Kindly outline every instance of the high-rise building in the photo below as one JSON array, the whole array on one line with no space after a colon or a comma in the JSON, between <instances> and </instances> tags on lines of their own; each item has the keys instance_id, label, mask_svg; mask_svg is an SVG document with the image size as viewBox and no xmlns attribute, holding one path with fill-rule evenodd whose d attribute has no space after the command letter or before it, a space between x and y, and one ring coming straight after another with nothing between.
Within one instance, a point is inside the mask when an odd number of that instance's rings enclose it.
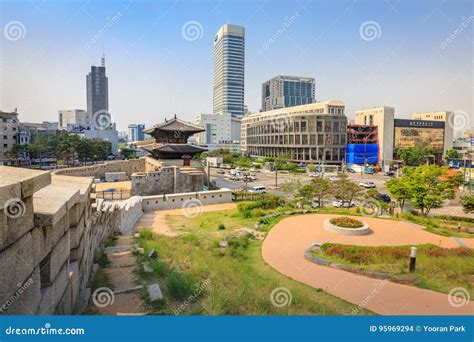
<instances>
[{"instance_id":1,"label":"high-rise building","mask_svg":"<svg viewBox=\"0 0 474 342\"><path fill-rule=\"evenodd\" d=\"M87 111L89 114L92 121L94 122L96 116L102 113L108 113L109 109L108 94L108 78L106 77L105 58L103 57L101 61L101 66L91 66L91 72L86 76L87 90Z\"/></svg>"},{"instance_id":2,"label":"high-rise building","mask_svg":"<svg viewBox=\"0 0 474 342\"><path fill-rule=\"evenodd\" d=\"M145 125L143 124L132 124L128 125L128 140L132 142L135 141L143 141L144 139L144 134L143 132L145 128Z\"/></svg>"},{"instance_id":3,"label":"high-rise building","mask_svg":"<svg viewBox=\"0 0 474 342\"><path fill-rule=\"evenodd\" d=\"M276 157L286 154L294 161L305 162L320 162L326 164L342 164L345 158L347 139L347 118L345 114L345 106L343 102L338 100L330 100L330 101L314 103L246 115L242 118L241 152L253 157Z\"/></svg>"},{"instance_id":4,"label":"high-rise building","mask_svg":"<svg viewBox=\"0 0 474 342\"><path fill-rule=\"evenodd\" d=\"M268 111L293 106L314 103L315 101L315 78L289 76L279 75L262 84L262 104L261 111Z\"/></svg>"},{"instance_id":5,"label":"high-rise building","mask_svg":"<svg viewBox=\"0 0 474 342\"><path fill-rule=\"evenodd\" d=\"M69 124L87 126L91 124L91 117L87 111L79 109L73 109L71 110L61 110L57 113L59 113L59 129L67 129L67 125Z\"/></svg>"},{"instance_id":6,"label":"high-rise building","mask_svg":"<svg viewBox=\"0 0 474 342\"><path fill-rule=\"evenodd\" d=\"M355 112L355 125L377 126L378 141L379 147L378 160L382 168L387 171L390 166L390 161L393 160L394 138L394 113L395 111L393 107L383 106L364 109Z\"/></svg>"},{"instance_id":7,"label":"high-rise building","mask_svg":"<svg viewBox=\"0 0 474 342\"><path fill-rule=\"evenodd\" d=\"M214 75L213 98L213 112L216 114L228 113L240 117L244 115L244 90L245 48L245 29L240 26L225 24L218 31L214 39Z\"/></svg>"},{"instance_id":8,"label":"high-rise building","mask_svg":"<svg viewBox=\"0 0 474 342\"><path fill-rule=\"evenodd\" d=\"M240 142L240 126L241 118L227 113L221 114L200 114L197 118L197 124L206 130L197 135L197 140L199 144L211 145L230 144Z\"/></svg>"}]
</instances>

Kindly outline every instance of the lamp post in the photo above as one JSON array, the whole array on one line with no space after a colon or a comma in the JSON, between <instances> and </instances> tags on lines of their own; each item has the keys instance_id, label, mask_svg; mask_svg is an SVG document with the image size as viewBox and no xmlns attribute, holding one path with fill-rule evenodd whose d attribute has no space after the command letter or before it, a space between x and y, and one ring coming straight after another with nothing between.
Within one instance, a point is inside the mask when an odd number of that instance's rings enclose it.
<instances>
[{"instance_id":1,"label":"lamp post","mask_svg":"<svg viewBox=\"0 0 474 342\"><path fill-rule=\"evenodd\" d=\"M410 273L413 273L415 271L416 263L416 259L417 247L411 247L410 260L410 264L409 269Z\"/></svg>"}]
</instances>

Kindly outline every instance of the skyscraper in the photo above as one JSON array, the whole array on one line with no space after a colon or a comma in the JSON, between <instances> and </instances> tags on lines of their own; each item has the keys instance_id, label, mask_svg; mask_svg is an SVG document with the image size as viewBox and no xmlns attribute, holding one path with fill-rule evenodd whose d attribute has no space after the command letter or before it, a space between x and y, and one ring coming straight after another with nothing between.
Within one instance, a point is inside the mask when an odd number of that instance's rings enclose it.
<instances>
[{"instance_id":1,"label":"skyscraper","mask_svg":"<svg viewBox=\"0 0 474 342\"><path fill-rule=\"evenodd\" d=\"M87 75L86 79L87 83L87 111L92 121L95 122L97 121L97 115L102 115L102 113L108 113L109 109L108 96L108 78L106 77L105 58L103 57L101 61L101 66L91 66L91 72Z\"/></svg>"},{"instance_id":2,"label":"skyscraper","mask_svg":"<svg viewBox=\"0 0 474 342\"><path fill-rule=\"evenodd\" d=\"M244 113L244 80L245 58L245 29L240 26L225 24L218 31L214 39L214 75L213 98L213 110L215 114L226 113L241 117Z\"/></svg>"},{"instance_id":3,"label":"skyscraper","mask_svg":"<svg viewBox=\"0 0 474 342\"><path fill-rule=\"evenodd\" d=\"M262 105L261 109L263 112L281 108L313 103L315 102L315 78L303 77L285 76L279 75L262 84Z\"/></svg>"},{"instance_id":4,"label":"skyscraper","mask_svg":"<svg viewBox=\"0 0 474 342\"><path fill-rule=\"evenodd\" d=\"M130 142L137 141L143 141L144 139L144 134L143 132L145 128L145 125L143 124L129 124L128 127L128 141L132 141Z\"/></svg>"}]
</instances>

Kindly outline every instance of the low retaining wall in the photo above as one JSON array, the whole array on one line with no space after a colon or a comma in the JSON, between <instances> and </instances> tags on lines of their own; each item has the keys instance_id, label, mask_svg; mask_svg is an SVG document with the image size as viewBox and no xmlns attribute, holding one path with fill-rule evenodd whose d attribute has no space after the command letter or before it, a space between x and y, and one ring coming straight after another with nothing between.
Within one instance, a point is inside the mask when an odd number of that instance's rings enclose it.
<instances>
[{"instance_id":1,"label":"low retaining wall","mask_svg":"<svg viewBox=\"0 0 474 342\"><path fill-rule=\"evenodd\" d=\"M217 190L202 192L194 192L173 194L152 196L146 196L142 197L142 209L145 211L176 209L185 207L193 201L198 205L207 205L224 203L228 203L232 202L232 191L228 189L220 189L222 190Z\"/></svg>"},{"instance_id":2,"label":"low retaining wall","mask_svg":"<svg viewBox=\"0 0 474 342\"><path fill-rule=\"evenodd\" d=\"M83 177L105 178L105 173L114 172L125 172L128 177L130 177L132 173L145 171L145 167L146 163L145 158L139 158L141 159L123 160L106 162L102 164L98 164L80 167L62 169L54 172L54 174L59 175Z\"/></svg>"},{"instance_id":3,"label":"low retaining wall","mask_svg":"<svg viewBox=\"0 0 474 342\"><path fill-rule=\"evenodd\" d=\"M330 219L326 219L323 224L325 229L328 231L338 234L343 235L349 235L354 236L367 235L371 233L371 231L368 225L364 222L361 222L365 225L364 226L359 228L346 228L340 227L335 225L330 222Z\"/></svg>"}]
</instances>

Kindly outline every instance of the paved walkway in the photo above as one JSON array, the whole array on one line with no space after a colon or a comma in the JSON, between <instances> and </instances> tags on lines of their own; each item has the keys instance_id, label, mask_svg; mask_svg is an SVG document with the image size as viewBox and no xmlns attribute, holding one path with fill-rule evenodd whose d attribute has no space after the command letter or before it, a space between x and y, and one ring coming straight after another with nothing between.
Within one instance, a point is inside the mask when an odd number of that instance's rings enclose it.
<instances>
[{"instance_id":1,"label":"paved walkway","mask_svg":"<svg viewBox=\"0 0 474 342\"><path fill-rule=\"evenodd\" d=\"M262 246L262 254L265 261L272 267L284 274L296 280L317 288L321 288L329 293L382 315L472 315L474 311L474 302L470 302L462 307L457 308L450 305L448 301L448 295L432 291L371 278L311 263L304 258L304 252L315 242L329 242L345 244L376 246L414 245L425 243L430 243L450 248L459 246L453 239L432 234L422 230L417 226L410 223L372 218L362 218L373 230L372 234L364 236L345 236L327 232L323 227L323 220L339 215L320 215L316 214L291 217L283 220L272 228ZM472 240L462 239L472 246Z\"/></svg>"},{"instance_id":2,"label":"paved walkway","mask_svg":"<svg viewBox=\"0 0 474 342\"><path fill-rule=\"evenodd\" d=\"M92 300L90 308L97 311L102 315L145 315L145 306L140 295L139 286L136 273L137 267L136 259L132 252L135 242L132 235L122 235L118 237L117 244L113 247L107 248L106 252L111 264L104 270L113 286L113 301L112 301L99 293L107 293L103 291L97 291L96 298L99 304L97 307Z\"/></svg>"},{"instance_id":3,"label":"paved walkway","mask_svg":"<svg viewBox=\"0 0 474 342\"><path fill-rule=\"evenodd\" d=\"M134 226L134 230L138 230L142 228L149 228L155 233L173 237L178 235L178 233L171 230L166 221L166 215L183 215L183 212L181 208L178 209L163 210L153 211L146 211L140 219ZM202 207L202 212L207 212L227 210L236 208L236 203L224 203L222 204L207 205Z\"/></svg>"}]
</instances>

